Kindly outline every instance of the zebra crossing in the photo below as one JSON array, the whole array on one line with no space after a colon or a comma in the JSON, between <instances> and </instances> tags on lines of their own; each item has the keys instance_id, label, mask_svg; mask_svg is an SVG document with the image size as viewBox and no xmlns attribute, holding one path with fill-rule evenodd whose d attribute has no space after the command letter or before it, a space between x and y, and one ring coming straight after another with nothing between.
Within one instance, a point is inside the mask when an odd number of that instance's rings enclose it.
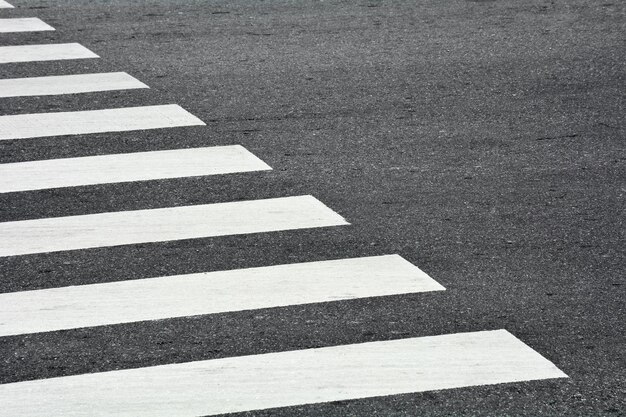
<instances>
[{"instance_id":1,"label":"zebra crossing","mask_svg":"<svg viewBox=\"0 0 626 417\"><path fill-rule=\"evenodd\" d=\"M484 385L568 377L562 371L505 329L370 342L146 367L0 384L0 400L7 415L93 415L95 409L101 415L207 415ZM358 257L138 279L0 294L0 337L249 310L374 297L446 291L444 287L398 254ZM263 199L0 222L0 258L106 247L315 228L351 227L347 219L310 194ZM35 190L264 171L273 169L241 145L101 155L0 164L0 194ZM34 138L198 126L206 123L176 104L41 113L0 115L0 141ZM125 72L0 79L0 97L56 95L143 88L149 87ZM78 43L0 46L0 64L100 57ZM0 32L55 30L36 18L4 19L0 19ZM13 7L0 0L0 9Z\"/></svg>"},{"instance_id":2,"label":"zebra crossing","mask_svg":"<svg viewBox=\"0 0 626 417\"><path fill-rule=\"evenodd\" d=\"M59 159L4 164L0 165L0 193L113 183L214 175L270 170L269 166L242 146L238 145L211 147L117 154Z\"/></svg>"},{"instance_id":3,"label":"zebra crossing","mask_svg":"<svg viewBox=\"0 0 626 417\"><path fill-rule=\"evenodd\" d=\"M480 385L562 377L566 376L549 362L506 331L500 330L368 343L220 359L65 377L0 385L0 398L7 398L3 409L13 415L28 416L59 415L91 415L96 404L99 414L146 416L210 415L323 402ZM39 393L34 404L30 403L33 393Z\"/></svg>"},{"instance_id":4,"label":"zebra crossing","mask_svg":"<svg viewBox=\"0 0 626 417\"><path fill-rule=\"evenodd\" d=\"M362 258L333 260L174 276L11 293L0 294L0 315L4 320L0 325L0 336L117 324L138 321L209 314L379 296L445 290L442 286L416 267L398 255L388 255ZM379 285L384 278L385 286Z\"/></svg>"},{"instance_id":5,"label":"zebra crossing","mask_svg":"<svg viewBox=\"0 0 626 417\"><path fill-rule=\"evenodd\" d=\"M211 237L344 225L348 224L345 219L311 196L295 196L270 199L232 202L143 210L104 213L0 223L0 234L4 237L0 247L0 257L134 244Z\"/></svg>"},{"instance_id":6,"label":"zebra crossing","mask_svg":"<svg viewBox=\"0 0 626 417\"><path fill-rule=\"evenodd\" d=\"M17 97L71 94L95 92L149 88L148 86L126 73L122 72L113 72L115 73L84 74L8 79L0 80L0 97Z\"/></svg>"},{"instance_id":7,"label":"zebra crossing","mask_svg":"<svg viewBox=\"0 0 626 417\"><path fill-rule=\"evenodd\" d=\"M70 60L77 59L84 59L99 58L99 56L83 46L77 43L66 43L62 44L21 45L7 46L0 46L0 63L19 63L43 61Z\"/></svg>"},{"instance_id":8,"label":"zebra crossing","mask_svg":"<svg viewBox=\"0 0 626 417\"><path fill-rule=\"evenodd\" d=\"M37 18L15 18L11 19L0 19L0 33L28 32L39 31L53 31L54 28Z\"/></svg>"},{"instance_id":9,"label":"zebra crossing","mask_svg":"<svg viewBox=\"0 0 626 417\"><path fill-rule=\"evenodd\" d=\"M0 140L19 139L53 136L114 132L188 126L205 125L202 121L176 104L81 111L0 116Z\"/></svg>"}]
</instances>

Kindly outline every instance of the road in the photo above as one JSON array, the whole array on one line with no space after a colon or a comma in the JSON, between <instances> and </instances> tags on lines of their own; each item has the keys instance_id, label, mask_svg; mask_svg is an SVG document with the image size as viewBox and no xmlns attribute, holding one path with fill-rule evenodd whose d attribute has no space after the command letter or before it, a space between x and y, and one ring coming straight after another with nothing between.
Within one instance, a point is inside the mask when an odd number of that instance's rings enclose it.
<instances>
[{"instance_id":1,"label":"road","mask_svg":"<svg viewBox=\"0 0 626 417\"><path fill-rule=\"evenodd\" d=\"M618 416L626 411L626 329L624 317L626 159L624 145L626 4L561 0L353 1L14 0L0 3L0 19L39 18L0 21L0 351L0 401L17 415L124 413L128 415L215 415L231 411L248 416ZM19 47L56 44L58 49Z\"/></svg>"}]
</instances>

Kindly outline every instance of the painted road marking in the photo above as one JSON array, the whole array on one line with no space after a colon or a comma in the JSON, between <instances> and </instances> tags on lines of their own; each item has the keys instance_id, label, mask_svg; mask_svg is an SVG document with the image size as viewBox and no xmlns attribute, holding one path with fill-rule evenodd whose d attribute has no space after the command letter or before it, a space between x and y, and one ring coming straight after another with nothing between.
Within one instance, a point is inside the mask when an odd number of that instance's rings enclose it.
<instances>
[{"instance_id":1,"label":"painted road marking","mask_svg":"<svg viewBox=\"0 0 626 417\"><path fill-rule=\"evenodd\" d=\"M164 277L21 292L0 294L0 336L53 331L67 329L228 312L361 298L446 290L422 271L398 255L388 255L361 258L334 260Z\"/></svg>"},{"instance_id":2,"label":"painted road marking","mask_svg":"<svg viewBox=\"0 0 626 417\"><path fill-rule=\"evenodd\" d=\"M202 121L179 106L173 105L160 105L84 111L28 114L0 116L0 140L18 139L38 137L126 131L186 126L205 125Z\"/></svg>"},{"instance_id":3,"label":"painted road marking","mask_svg":"<svg viewBox=\"0 0 626 417\"><path fill-rule=\"evenodd\" d=\"M116 154L4 164L0 164L0 193L86 185L187 177L267 170L272 168L241 146L226 146L121 154Z\"/></svg>"},{"instance_id":4,"label":"painted road marking","mask_svg":"<svg viewBox=\"0 0 626 417\"><path fill-rule=\"evenodd\" d=\"M77 43L67 43L65 44L22 45L16 46L4 46L0 47L0 63L14 63L40 61L78 59L97 58L100 57L83 46Z\"/></svg>"},{"instance_id":5,"label":"painted road marking","mask_svg":"<svg viewBox=\"0 0 626 417\"><path fill-rule=\"evenodd\" d=\"M70 416L91 416L95 410L102 415L163 416L211 415L307 404L483 385L568 377L553 364L505 330L497 330L367 343L192 362L22 382L0 385L0 396L3 400L3 410L8 415L31 416L57 415Z\"/></svg>"},{"instance_id":6,"label":"painted road marking","mask_svg":"<svg viewBox=\"0 0 626 417\"><path fill-rule=\"evenodd\" d=\"M287 230L342 225L349 224L339 215L311 195L279 198L143 210L116 212L0 223L0 256L8 256L143 243Z\"/></svg>"},{"instance_id":7,"label":"painted road marking","mask_svg":"<svg viewBox=\"0 0 626 417\"><path fill-rule=\"evenodd\" d=\"M0 8L14 8L14 6L13 6L4 0L0 0Z\"/></svg>"},{"instance_id":8,"label":"painted road marking","mask_svg":"<svg viewBox=\"0 0 626 417\"><path fill-rule=\"evenodd\" d=\"M40 96L49 95L71 94L93 92L147 88L148 86L129 75L123 72L115 72L113 73L87 74L37 77L28 78L6 79L0 80L0 97Z\"/></svg>"},{"instance_id":9,"label":"painted road marking","mask_svg":"<svg viewBox=\"0 0 626 417\"><path fill-rule=\"evenodd\" d=\"M55 29L41 20L37 18L10 18L8 19L0 19L0 33L24 32L45 31L54 31Z\"/></svg>"}]
</instances>

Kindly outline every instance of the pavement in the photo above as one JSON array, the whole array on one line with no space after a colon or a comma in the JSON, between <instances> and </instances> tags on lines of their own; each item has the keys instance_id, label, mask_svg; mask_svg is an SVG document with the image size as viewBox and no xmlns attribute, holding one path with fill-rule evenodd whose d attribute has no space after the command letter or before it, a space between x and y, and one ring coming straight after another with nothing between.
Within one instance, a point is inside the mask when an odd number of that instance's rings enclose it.
<instances>
[{"instance_id":1,"label":"pavement","mask_svg":"<svg viewBox=\"0 0 626 417\"><path fill-rule=\"evenodd\" d=\"M0 98L0 115L7 115L177 104L207 125L0 141L0 163L241 144L273 169L265 171L62 188L0 194L0 222L308 195L313 196L349 222L349 226L310 228L0 257L0 292L4 293L234 269L391 254L399 254L445 288L441 291L296 305L0 337L0 384L243 356L431 336L505 329L557 367L569 377L372 397L244 412L232 416L618 416L626 411L624 197L626 192L624 35L626 6L620 3L576 0L420 1L198 1L11 0L14 9L0 9L0 18L39 17L57 31L0 33L0 46L79 42L101 58L0 64L0 79L69 74L125 71L151 88L53 96Z\"/></svg>"}]
</instances>

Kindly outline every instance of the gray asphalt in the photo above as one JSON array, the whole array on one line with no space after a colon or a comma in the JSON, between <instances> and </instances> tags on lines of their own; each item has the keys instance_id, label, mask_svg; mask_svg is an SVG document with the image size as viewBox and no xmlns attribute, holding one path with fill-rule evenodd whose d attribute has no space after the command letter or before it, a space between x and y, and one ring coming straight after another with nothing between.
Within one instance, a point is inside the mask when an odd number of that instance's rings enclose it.
<instances>
[{"instance_id":1,"label":"gray asphalt","mask_svg":"<svg viewBox=\"0 0 626 417\"><path fill-rule=\"evenodd\" d=\"M240 414L253 416L626 416L626 327L624 317L626 155L625 151L626 3L575 0L421 1L198 1L11 0L16 9L0 11L0 17L40 17L58 31L0 35L0 45L79 41L102 59L0 65L0 78L125 70L152 89L49 97L0 99L0 114L9 114L177 103L208 124L204 127L0 141L0 162L231 144L241 144L275 169L267 172L0 194L0 221L311 194L345 217L352 226L225 237L0 258L0 291L7 292L195 272L392 253L399 253L446 287L448 291L269 309L0 338L0 383L260 353L490 329L506 329L568 373L569 379L497 385L295 407Z\"/></svg>"}]
</instances>

